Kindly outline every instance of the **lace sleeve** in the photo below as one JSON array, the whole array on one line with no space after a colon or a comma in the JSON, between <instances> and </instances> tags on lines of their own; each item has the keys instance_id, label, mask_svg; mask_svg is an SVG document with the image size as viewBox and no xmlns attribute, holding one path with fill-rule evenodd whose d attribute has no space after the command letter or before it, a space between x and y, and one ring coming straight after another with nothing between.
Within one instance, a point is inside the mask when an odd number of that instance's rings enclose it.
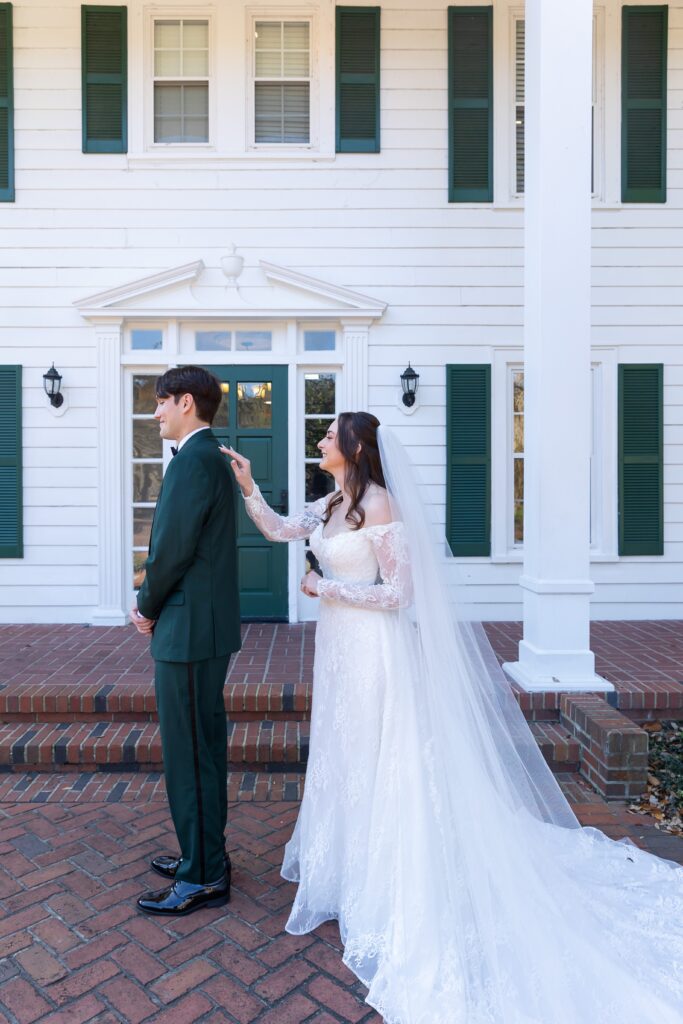
<instances>
[{"instance_id":1,"label":"lace sleeve","mask_svg":"<svg viewBox=\"0 0 683 1024\"><path fill-rule=\"evenodd\" d=\"M245 508L248 514L259 530L268 540L284 542L294 540L304 539L310 536L318 525L325 510L327 498L321 498L302 512L287 516L282 516L277 513L268 505L260 491L258 485L254 483L254 488L250 496L244 498Z\"/></svg>"},{"instance_id":2,"label":"lace sleeve","mask_svg":"<svg viewBox=\"0 0 683 1024\"><path fill-rule=\"evenodd\" d=\"M318 584L318 592L321 597L368 609L394 609L409 606L412 602L412 585L409 554L403 525L400 521L366 528L378 562L380 582L372 584L354 583L322 578Z\"/></svg>"}]
</instances>

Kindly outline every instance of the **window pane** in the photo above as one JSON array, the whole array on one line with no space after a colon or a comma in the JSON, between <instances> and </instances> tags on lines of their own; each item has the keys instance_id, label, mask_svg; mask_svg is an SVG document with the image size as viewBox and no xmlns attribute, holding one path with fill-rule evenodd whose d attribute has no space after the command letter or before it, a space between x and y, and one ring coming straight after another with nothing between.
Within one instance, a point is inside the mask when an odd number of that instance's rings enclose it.
<instances>
[{"instance_id":1,"label":"window pane","mask_svg":"<svg viewBox=\"0 0 683 1024\"><path fill-rule=\"evenodd\" d=\"M284 143L295 144L308 143L310 138L309 123L309 100L310 92L308 83L290 84L256 83L255 92L255 142L260 143Z\"/></svg>"},{"instance_id":2,"label":"window pane","mask_svg":"<svg viewBox=\"0 0 683 1024\"><path fill-rule=\"evenodd\" d=\"M513 451L516 453L524 453L524 416L519 414L514 416L513 431Z\"/></svg>"},{"instance_id":3,"label":"window pane","mask_svg":"<svg viewBox=\"0 0 683 1024\"><path fill-rule=\"evenodd\" d=\"M513 374L513 409L515 413L522 413L524 410L524 376L523 372L518 372Z\"/></svg>"},{"instance_id":4,"label":"window pane","mask_svg":"<svg viewBox=\"0 0 683 1024\"><path fill-rule=\"evenodd\" d=\"M157 502L162 480L162 464L133 464L133 501L143 503Z\"/></svg>"},{"instance_id":5,"label":"window pane","mask_svg":"<svg viewBox=\"0 0 683 1024\"><path fill-rule=\"evenodd\" d=\"M309 123L310 88L308 83L283 85L284 133L284 142L292 144L297 143L308 143L310 138Z\"/></svg>"},{"instance_id":6,"label":"window pane","mask_svg":"<svg viewBox=\"0 0 683 1024\"><path fill-rule=\"evenodd\" d=\"M154 26L154 42L155 48L163 47L166 48L180 48L180 21L155 21Z\"/></svg>"},{"instance_id":7,"label":"window pane","mask_svg":"<svg viewBox=\"0 0 683 1024\"><path fill-rule=\"evenodd\" d=\"M281 51L257 50L256 55L255 73L257 78L278 78L282 77L283 62Z\"/></svg>"},{"instance_id":8,"label":"window pane","mask_svg":"<svg viewBox=\"0 0 683 1024\"><path fill-rule=\"evenodd\" d=\"M335 490L335 482L333 477L323 471L316 465L307 465L305 469L305 502L313 502Z\"/></svg>"},{"instance_id":9,"label":"window pane","mask_svg":"<svg viewBox=\"0 0 683 1024\"><path fill-rule=\"evenodd\" d=\"M161 350L163 346L163 331L160 329L134 329L131 333L131 346L133 350Z\"/></svg>"},{"instance_id":10,"label":"window pane","mask_svg":"<svg viewBox=\"0 0 683 1024\"><path fill-rule=\"evenodd\" d=\"M156 375L137 375L133 377L133 414L153 414L156 408L155 385L157 379Z\"/></svg>"},{"instance_id":11,"label":"window pane","mask_svg":"<svg viewBox=\"0 0 683 1024\"><path fill-rule=\"evenodd\" d=\"M524 494L524 460L517 457L514 461L514 537L515 543L521 543L523 540L523 516Z\"/></svg>"},{"instance_id":12,"label":"window pane","mask_svg":"<svg viewBox=\"0 0 683 1024\"><path fill-rule=\"evenodd\" d=\"M269 49L280 51L282 47L282 33L283 27L281 22L266 22L260 21L256 23L256 51Z\"/></svg>"},{"instance_id":13,"label":"window pane","mask_svg":"<svg viewBox=\"0 0 683 1024\"><path fill-rule=\"evenodd\" d=\"M237 408L238 428L256 428L263 429L272 427L272 385L270 381L263 382L238 382L237 387Z\"/></svg>"},{"instance_id":14,"label":"window pane","mask_svg":"<svg viewBox=\"0 0 683 1024\"><path fill-rule=\"evenodd\" d=\"M133 420L133 458L162 458L162 443L157 420Z\"/></svg>"},{"instance_id":15,"label":"window pane","mask_svg":"<svg viewBox=\"0 0 683 1024\"><path fill-rule=\"evenodd\" d=\"M133 508L133 543L134 547L148 547L155 508Z\"/></svg>"},{"instance_id":16,"label":"window pane","mask_svg":"<svg viewBox=\"0 0 683 1024\"><path fill-rule=\"evenodd\" d=\"M227 428L229 425L229 393L230 387L229 382L221 382L221 386L222 396L220 404L212 425L216 428Z\"/></svg>"},{"instance_id":17,"label":"window pane","mask_svg":"<svg viewBox=\"0 0 683 1024\"><path fill-rule=\"evenodd\" d=\"M208 77L208 51L196 50L190 50L183 53L182 73L184 78L197 77Z\"/></svg>"},{"instance_id":18,"label":"window pane","mask_svg":"<svg viewBox=\"0 0 683 1024\"><path fill-rule=\"evenodd\" d=\"M269 331L236 331L236 350L241 351L268 351L272 349L272 333Z\"/></svg>"},{"instance_id":19,"label":"window pane","mask_svg":"<svg viewBox=\"0 0 683 1024\"><path fill-rule=\"evenodd\" d=\"M183 50L200 49L208 50L208 21L184 21L182 30Z\"/></svg>"},{"instance_id":20,"label":"window pane","mask_svg":"<svg viewBox=\"0 0 683 1024\"><path fill-rule=\"evenodd\" d=\"M180 75L181 69L180 50L162 50L155 52L154 67L154 74L158 77L176 77Z\"/></svg>"},{"instance_id":21,"label":"window pane","mask_svg":"<svg viewBox=\"0 0 683 1024\"><path fill-rule=\"evenodd\" d=\"M304 351L311 351L334 350L336 342L336 331L311 330L304 332Z\"/></svg>"},{"instance_id":22,"label":"window pane","mask_svg":"<svg viewBox=\"0 0 683 1024\"><path fill-rule=\"evenodd\" d=\"M229 351L231 346L231 332L221 331L196 331L195 338L196 349L200 351Z\"/></svg>"},{"instance_id":23,"label":"window pane","mask_svg":"<svg viewBox=\"0 0 683 1024\"><path fill-rule=\"evenodd\" d=\"M327 414L333 417L335 413L335 373L313 373L305 375L305 414Z\"/></svg>"},{"instance_id":24,"label":"window pane","mask_svg":"<svg viewBox=\"0 0 683 1024\"><path fill-rule=\"evenodd\" d=\"M284 77L305 78L309 76L309 55L307 51L290 51L284 53Z\"/></svg>"},{"instance_id":25,"label":"window pane","mask_svg":"<svg viewBox=\"0 0 683 1024\"><path fill-rule=\"evenodd\" d=\"M144 552L133 552L133 583L134 589L138 590L142 586L146 574L144 568L148 556L146 551Z\"/></svg>"},{"instance_id":26,"label":"window pane","mask_svg":"<svg viewBox=\"0 0 683 1024\"><path fill-rule=\"evenodd\" d=\"M155 142L170 143L204 143L208 141L208 84L178 84L156 83L154 90L155 118Z\"/></svg>"},{"instance_id":27,"label":"window pane","mask_svg":"<svg viewBox=\"0 0 683 1024\"><path fill-rule=\"evenodd\" d=\"M320 453L317 447L318 442L324 437L331 421L329 418L305 419L305 458L320 458Z\"/></svg>"}]
</instances>

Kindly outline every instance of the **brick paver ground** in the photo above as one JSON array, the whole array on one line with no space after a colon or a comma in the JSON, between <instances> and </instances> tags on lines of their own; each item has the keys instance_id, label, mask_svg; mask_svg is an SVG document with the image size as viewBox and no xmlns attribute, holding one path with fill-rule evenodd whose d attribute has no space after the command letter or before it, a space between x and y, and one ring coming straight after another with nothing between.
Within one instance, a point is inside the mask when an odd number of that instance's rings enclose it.
<instances>
[{"instance_id":1,"label":"brick paver ground","mask_svg":"<svg viewBox=\"0 0 683 1024\"><path fill-rule=\"evenodd\" d=\"M282 792L280 778L269 777L260 792L246 786L230 810L230 847L234 867L233 896L229 907L203 911L172 923L138 914L134 900L141 892L164 885L147 865L154 853L175 851L162 780L158 776L107 774L65 775L39 773L24 776L23 788L15 776L5 778L0 793L0 1022L76 1024L83 1022L189 1024L194 1021L269 1024L379 1023L379 1018L363 1002L363 988L341 962L338 928L330 922L308 937L287 936L283 928L295 888L278 875L283 847L291 832L298 808L297 802L266 798ZM562 780L581 820L616 838L626 835L655 852L683 862L683 840L657 832L645 819L629 814L622 805L606 804L571 775ZM286 781L300 791L301 779L291 775ZM233 796L245 779L233 779Z\"/></svg>"}]
</instances>

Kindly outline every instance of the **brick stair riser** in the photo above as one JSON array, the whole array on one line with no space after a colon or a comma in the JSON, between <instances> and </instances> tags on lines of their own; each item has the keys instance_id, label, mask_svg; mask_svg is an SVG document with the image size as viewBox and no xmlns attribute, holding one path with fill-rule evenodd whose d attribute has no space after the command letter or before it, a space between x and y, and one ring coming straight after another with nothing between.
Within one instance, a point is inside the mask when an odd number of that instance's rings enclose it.
<instances>
[{"instance_id":1,"label":"brick stair riser","mask_svg":"<svg viewBox=\"0 0 683 1024\"><path fill-rule=\"evenodd\" d=\"M646 788L648 757L648 736L636 723L596 695L586 694L567 694L562 697L560 723L573 735L580 747L580 773L606 799L631 799L642 795Z\"/></svg>"}]
</instances>

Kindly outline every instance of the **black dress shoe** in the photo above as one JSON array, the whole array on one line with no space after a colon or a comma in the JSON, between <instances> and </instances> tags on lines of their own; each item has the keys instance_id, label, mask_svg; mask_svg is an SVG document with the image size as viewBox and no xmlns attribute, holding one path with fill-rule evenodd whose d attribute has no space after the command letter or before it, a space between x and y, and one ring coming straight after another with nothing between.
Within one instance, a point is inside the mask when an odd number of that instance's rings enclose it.
<instances>
[{"instance_id":1,"label":"black dress shoe","mask_svg":"<svg viewBox=\"0 0 683 1024\"><path fill-rule=\"evenodd\" d=\"M158 891L148 893L137 900L137 907L147 914L171 916L183 916L205 907L210 908L224 905L228 903L230 898L230 890L226 876L219 885L196 886L182 881L174 882L171 887Z\"/></svg>"},{"instance_id":2,"label":"black dress shoe","mask_svg":"<svg viewBox=\"0 0 683 1024\"><path fill-rule=\"evenodd\" d=\"M175 857L167 855L161 855L152 859L150 865L158 874L167 879L174 880L182 859L182 857ZM225 868L229 887L231 879L231 864L229 855L226 850L224 857Z\"/></svg>"}]
</instances>

